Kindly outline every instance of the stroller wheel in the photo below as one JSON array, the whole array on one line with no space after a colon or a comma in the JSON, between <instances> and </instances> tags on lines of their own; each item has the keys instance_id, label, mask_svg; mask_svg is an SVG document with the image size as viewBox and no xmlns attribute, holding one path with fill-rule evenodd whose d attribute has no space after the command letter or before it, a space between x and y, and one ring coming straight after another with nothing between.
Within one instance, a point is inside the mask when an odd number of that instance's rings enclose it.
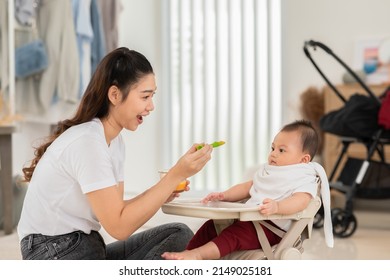
<instances>
[{"instance_id":1,"label":"stroller wheel","mask_svg":"<svg viewBox=\"0 0 390 280\"><path fill-rule=\"evenodd\" d=\"M346 211L339 208L334 208L336 209L332 209L332 218L333 230L333 234L338 237L345 238L351 236L355 231L357 227L357 221L355 217L352 213L350 214L346 212Z\"/></svg>"}]
</instances>

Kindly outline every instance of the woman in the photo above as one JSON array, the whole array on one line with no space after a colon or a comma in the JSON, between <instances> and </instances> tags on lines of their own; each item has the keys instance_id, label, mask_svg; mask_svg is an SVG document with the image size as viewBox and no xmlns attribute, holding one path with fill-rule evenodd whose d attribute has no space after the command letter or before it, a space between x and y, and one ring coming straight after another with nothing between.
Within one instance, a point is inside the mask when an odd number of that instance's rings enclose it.
<instances>
[{"instance_id":1,"label":"woman","mask_svg":"<svg viewBox=\"0 0 390 280\"><path fill-rule=\"evenodd\" d=\"M134 131L143 123L143 119L154 109L153 99L156 89L155 75L149 61L140 53L123 48L118 48L107 55L99 64L83 96L75 116L59 123L53 135L35 151L35 156L30 166L23 169L26 181L30 181L18 227L18 231L23 259L161 259L161 254L166 251L183 250L193 234L187 226L177 223L167 224L132 235L133 233L152 217L165 202L170 201L177 195L173 194L176 185L201 170L211 158L212 147L208 145L198 151L195 143L158 183L136 197L124 201L124 172L125 148L120 133L123 129ZM98 232L102 226L117 241L106 245Z\"/></svg>"}]
</instances>

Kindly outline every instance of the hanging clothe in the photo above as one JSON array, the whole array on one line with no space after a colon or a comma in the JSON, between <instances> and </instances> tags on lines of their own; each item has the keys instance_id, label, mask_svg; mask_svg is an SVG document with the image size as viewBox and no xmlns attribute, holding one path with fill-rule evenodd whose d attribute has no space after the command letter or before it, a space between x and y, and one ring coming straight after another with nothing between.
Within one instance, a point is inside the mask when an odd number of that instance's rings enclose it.
<instances>
[{"instance_id":1,"label":"hanging clothe","mask_svg":"<svg viewBox=\"0 0 390 280\"><path fill-rule=\"evenodd\" d=\"M39 32L41 38L45 41L48 53L49 64L47 69L43 73L40 80L38 94L40 102L46 112L52 104L55 93L59 100L69 102L76 103L79 101L78 96L78 91L80 79L79 59L75 34L75 28L73 22L71 0L41 0L37 20L37 25Z\"/></svg>"},{"instance_id":2,"label":"hanging clothe","mask_svg":"<svg viewBox=\"0 0 390 280\"><path fill-rule=\"evenodd\" d=\"M77 41L78 50L80 66L81 73L80 74L80 83L79 87L78 98L82 96L86 88L91 76L91 47L92 41L94 36L91 21L91 0L72 0L72 4L73 16L75 28L75 34Z\"/></svg>"},{"instance_id":3,"label":"hanging clothe","mask_svg":"<svg viewBox=\"0 0 390 280\"><path fill-rule=\"evenodd\" d=\"M94 36L91 45L91 69L92 75L95 71L97 66L103 57L107 54L106 49L105 37L103 28L103 24L100 9L98 5L97 0L92 0L91 5L91 23L93 31Z\"/></svg>"},{"instance_id":4,"label":"hanging clothe","mask_svg":"<svg viewBox=\"0 0 390 280\"><path fill-rule=\"evenodd\" d=\"M103 26L106 43L106 51L109 52L117 48L119 44L118 27L118 21L120 13L123 9L121 0L114 0L110 1L104 0L98 0L98 4L100 8Z\"/></svg>"},{"instance_id":5,"label":"hanging clothe","mask_svg":"<svg viewBox=\"0 0 390 280\"><path fill-rule=\"evenodd\" d=\"M5 89L8 85L9 81L8 69L9 59L7 54L9 53L8 46L8 41L5 39L9 37L8 32L8 22L7 9L8 9L6 1L2 1L0 0L0 67L1 65L0 72L0 82L1 88Z\"/></svg>"},{"instance_id":6,"label":"hanging clothe","mask_svg":"<svg viewBox=\"0 0 390 280\"><path fill-rule=\"evenodd\" d=\"M15 10L15 17L21 25L26 26L31 26L35 20L36 14L36 6L40 3L36 3L40 1L38 0L15 0L14 4Z\"/></svg>"}]
</instances>

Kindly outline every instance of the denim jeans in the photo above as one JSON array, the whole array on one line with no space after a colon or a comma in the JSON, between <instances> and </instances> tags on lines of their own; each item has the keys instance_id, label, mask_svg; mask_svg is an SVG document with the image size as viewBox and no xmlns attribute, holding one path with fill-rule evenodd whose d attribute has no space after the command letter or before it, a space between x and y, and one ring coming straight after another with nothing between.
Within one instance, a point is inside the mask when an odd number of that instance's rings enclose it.
<instances>
[{"instance_id":1,"label":"denim jeans","mask_svg":"<svg viewBox=\"0 0 390 280\"><path fill-rule=\"evenodd\" d=\"M170 223L153 228L133 235L124 241L117 241L107 245L107 259L114 260L162 260L161 254L167 251L183 251L194 234L186 225L179 223Z\"/></svg>"},{"instance_id":2,"label":"denim jeans","mask_svg":"<svg viewBox=\"0 0 390 280\"><path fill-rule=\"evenodd\" d=\"M89 235L77 230L68 234L53 236L47 236L40 234L31 234L22 239L20 244L21 246L22 258L25 260L79 260L87 259L92 260L101 260L105 259L116 260L161 260L161 254L167 251L183 251L189 241L192 237L193 233L186 225L179 223L171 223L155 227L138 233L131 236L126 240L122 241L116 241L107 245L99 233L93 230Z\"/></svg>"}]
</instances>

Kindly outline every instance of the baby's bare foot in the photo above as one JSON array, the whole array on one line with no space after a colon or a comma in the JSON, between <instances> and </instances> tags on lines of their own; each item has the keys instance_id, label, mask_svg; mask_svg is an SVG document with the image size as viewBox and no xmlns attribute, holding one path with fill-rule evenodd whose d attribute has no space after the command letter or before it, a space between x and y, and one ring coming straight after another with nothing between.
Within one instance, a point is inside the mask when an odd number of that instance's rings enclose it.
<instances>
[{"instance_id":1,"label":"baby's bare foot","mask_svg":"<svg viewBox=\"0 0 390 280\"><path fill-rule=\"evenodd\" d=\"M161 255L164 259L169 260L181 260L184 258L179 254L181 253L171 252L166 252Z\"/></svg>"},{"instance_id":2,"label":"baby's bare foot","mask_svg":"<svg viewBox=\"0 0 390 280\"><path fill-rule=\"evenodd\" d=\"M188 251L176 252L166 252L162 254L162 257L167 260L202 260L201 256L195 251L197 250L186 250Z\"/></svg>"}]
</instances>

